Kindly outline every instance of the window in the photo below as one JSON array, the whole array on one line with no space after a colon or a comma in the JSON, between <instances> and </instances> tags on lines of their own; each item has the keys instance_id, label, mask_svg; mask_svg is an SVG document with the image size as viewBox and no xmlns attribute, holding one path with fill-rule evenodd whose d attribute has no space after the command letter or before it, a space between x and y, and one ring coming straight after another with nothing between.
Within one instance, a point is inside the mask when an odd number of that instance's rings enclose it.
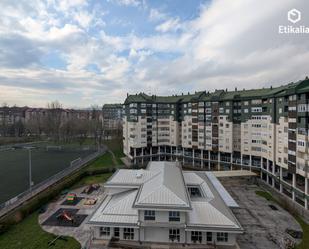
<instances>
[{"instance_id":1,"label":"window","mask_svg":"<svg viewBox=\"0 0 309 249\"><path fill-rule=\"evenodd\" d=\"M155 211L153 210L145 210L144 213L144 220L155 220Z\"/></svg>"},{"instance_id":2,"label":"window","mask_svg":"<svg viewBox=\"0 0 309 249\"><path fill-rule=\"evenodd\" d=\"M178 211L169 211L169 221L180 221L180 212Z\"/></svg>"},{"instance_id":3,"label":"window","mask_svg":"<svg viewBox=\"0 0 309 249\"><path fill-rule=\"evenodd\" d=\"M262 107L252 107L251 110L251 112L262 112Z\"/></svg>"},{"instance_id":4,"label":"window","mask_svg":"<svg viewBox=\"0 0 309 249\"><path fill-rule=\"evenodd\" d=\"M220 242L227 242L228 240L228 233L219 232L218 234L217 232L217 241Z\"/></svg>"},{"instance_id":5,"label":"window","mask_svg":"<svg viewBox=\"0 0 309 249\"><path fill-rule=\"evenodd\" d=\"M198 231L191 231L191 240L193 243L197 243L197 242L201 243L202 241L202 232Z\"/></svg>"},{"instance_id":6,"label":"window","mask_svg":"<svg viewBox=\"0 0 309 249\"><path fill-rule=\"evenodd\" d=\"M110 236L110 227L100 227L100 236Z\"/></svg>"},{"instance_id":7,"label":"window","mask_svg":"<svg viewBox=\"0 0 309 249\"><path fill-rule=\"evenodd\" d=\"M190 195L190 197L202 197L201 191L200 191L199 187L188 187L188 191Z\"/></svg>"},{"instance_id":8,"label":"window","mask_svg":"<svg viewBox=\"0 0 309 249\"><path fill-rule=\"evenodd\" d=\"M123 233L123 238L126 240L133 240L134 238L134 229L132 228L124 228Z\"/></svg>"},{"instance_id":9,"label":"window","mask_svg":"<svg viewBox=\"0 0 309 249\"><path fill-rule=\"evenodd\" d=\"M169 240L173 242L176 241L178 241L179 243L180 239L180 234L179 229L169 229Z\"/></svg>"},{"instance_id":10,"label":"window","mask_svg":"<svg viewBox=\"0 0 309 249\"><path fill-rule=\"evenodd\" d=\"M207 242L211 242L212 240L212 232L207 232L206 235L206 240Z\"/></svg>"},{"instance_id":11,"label":"window","mask_svg":"<svg viewBox=\"0 0 309 249\"><path fill-rule=\"evenodd\" d=\"M120 236L120 232L119 227L115 227L114 230L114 237L119 237Z\"/></svg>"}]
</instances>

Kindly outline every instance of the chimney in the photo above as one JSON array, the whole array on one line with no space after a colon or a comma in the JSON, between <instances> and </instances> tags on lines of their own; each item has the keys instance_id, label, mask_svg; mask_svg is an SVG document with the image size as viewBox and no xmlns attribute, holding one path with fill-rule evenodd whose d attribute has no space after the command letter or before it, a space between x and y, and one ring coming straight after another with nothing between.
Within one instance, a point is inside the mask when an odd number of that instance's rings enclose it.
<instances>
[{"instance_id":1,"label":"chimney","mask_svg":"<svg viewBox=\"0 0 309 249\"><path fill-rule=\"evenodd\" d=\"M237 87L235 87L235 91L237 91Z\"/></svg>"}]
</instances>

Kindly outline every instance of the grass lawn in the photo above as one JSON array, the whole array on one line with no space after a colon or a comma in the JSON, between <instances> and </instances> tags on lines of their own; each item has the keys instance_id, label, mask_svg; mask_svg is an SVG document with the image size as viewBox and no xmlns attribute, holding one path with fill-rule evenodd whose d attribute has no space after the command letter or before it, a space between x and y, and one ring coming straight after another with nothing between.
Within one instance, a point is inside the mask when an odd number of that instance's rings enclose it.
<instances>
[{"instance_id":1,"label":"grass lawn","mask_svg":"<svg viewBox=\"0 0 309 249\"><path fill-rule=\"evenodd\" d=\"M99 157L88 166L87 169L91 169L89 170L95 169L106 168L111 167L109 168L114 167L116 166L113 161L112 154L110 152L106 152L105 154Z\"/></svg>"},{"instance_id":2,"label":"grass lawn","mask_svg":"<svg viewBox=\"0 0 309 249\"><path fill-rule=\"evenodd\" d=\"M94 169L98 169L112 167L116 167L123 164L120 158L123 157L124 157L122 145L122 140L118 140L120 139L116 140L112 140L104 141L104 143L113 153L115 157L115 162L111 153L109 152L107 152L102 156L96 159L87 169L93 170Z\"/></svg>"},{"instance_id":3,"label":"grass lawn","mask_svg":"<svg viewBox=\"0 0 309 249\"><path fill-rule=\"evenodd\" d=\"M124 157L123 151L123 147L122 140L120 139L112 139L114 140L110 140L104 141L104 143L114 154L116 158L117 163L118 165L122 165L124 163L119 159L123 157Z\"/></svg>"},{"instance_id":4,"label":"grass lawn","mask_svg":"<svg viewBox=\"0 0 309 249\"><path fill-rule=\"evenodd\" d=\"M10 227L8 231L0 235L0 248L3 249L59 249L80 249L80 245L74 238L66 237L64 239L60 239L56 241L54 246L48 246L48 242L53 240L56 236L48 233L42 230L38 223L38 212L35 212L29 216L19 223ZM84 177L70 188L72 189L91 184L100 183L104 183L113 173L104 173L106 174L101 174L89 176ZM86 169L97 169L117 166L113 159L112 154L108 152L103 155L97 159L91 164ZM122 149L118 148L119 149L118 153L114 146L115 151L118 156L122 154Z\"/></svg>"},{"instance_id":5,"label":"grass lawn","mask_svg":"<svg viewBox=\"0 0 309 249\"><path fill-rule=\"evenodd\" d=\"M103 183L114 173L104 173L106 174L101 174L89 176L84 177L78 182L74 184L71 188L72 189L78 188L84 186L92 184Z\"/></svg>"},{"instance_id":6,"label":"grass lawn","mask_svg":"<svg viewBox=\"0 0 309 249\"><path fill-rule=\"evenodd\" d=\"M297 247L296 245L295 249L308 249L309 241L309 224L306 223L302 218L297 215L294 215L292 214L301 226L303 231L303 237L301 242ZM260 196L263 197L269 201L272 201L280 205L280 201L279 203L270 193L263 191L256 191L255 193Z\"/></svg>"},{"instance_id":7,"label":"grass lawn","mask_svg":"<svg viewBox=\"0 0 309 249\"><path fill-rule=\"evenodd\" d=\"M47 243L57 237L42 230L38 223L38 212L34 212L18 224L13 226L6 232L0 236L0 248L3 249L65 249L80 249L81 247L79 243L74 239L69 237L65 237L66 241L61 239L56 241L54 246L49 247Z\"/></svg>"}]
</instances>

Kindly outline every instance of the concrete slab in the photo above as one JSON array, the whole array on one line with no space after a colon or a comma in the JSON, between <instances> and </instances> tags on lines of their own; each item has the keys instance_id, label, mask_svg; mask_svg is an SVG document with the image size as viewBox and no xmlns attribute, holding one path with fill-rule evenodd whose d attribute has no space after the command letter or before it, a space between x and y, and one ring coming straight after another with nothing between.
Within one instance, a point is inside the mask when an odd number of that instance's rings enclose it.
<instances>
[{"instance_id":1,"label":"concrete slab","mask_svg":"<svg viewBox=\"0 0 309 249\"><path fill-rule=\"evenodd\" d=\"M254 191L261 190L258 186L253 184L246 180L231 179L225 178L220 178L221 183L223 184L231 195L237 202L239 204L239 208L233 208L232 211L238 219L245 230L245 234L239 235L237 241L241 249L263 249L267 248L276 249L284 248L285 239L289 239L299 244L300 240L296 240L286 233L286 229L288 228L301 231L301 227L294 218L290 214L275 203L272 203L257 195ZM268 205L271 204L275 206L279 209L278 210L274 210Z\"/></svg>"}]
</instances>

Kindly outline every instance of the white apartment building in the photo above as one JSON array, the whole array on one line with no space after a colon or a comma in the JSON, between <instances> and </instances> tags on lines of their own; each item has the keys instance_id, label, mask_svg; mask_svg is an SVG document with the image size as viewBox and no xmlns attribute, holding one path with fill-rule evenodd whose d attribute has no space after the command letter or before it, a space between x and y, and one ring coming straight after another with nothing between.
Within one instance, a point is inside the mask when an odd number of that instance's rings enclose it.
<instances>
[{"instance_id":1,"label":"white apartment building","mask_svg":"<svg viewBox=\"0 0 309 249\"><path fill-rule=\"evenodd\" d=\"M194 94L166 96L150 96L144 93L127 96L123 106L123 152L134 165L145 165L151 161L176 160L181 161L184 166L209 170L220 170L247 169L256 171L260 176L262 180L305 210L309 210L309 78L298 82L276 87L258 89L229 91L225 90L217 90L213 92L195 92Z\"/></svg>"}]
</instances>

